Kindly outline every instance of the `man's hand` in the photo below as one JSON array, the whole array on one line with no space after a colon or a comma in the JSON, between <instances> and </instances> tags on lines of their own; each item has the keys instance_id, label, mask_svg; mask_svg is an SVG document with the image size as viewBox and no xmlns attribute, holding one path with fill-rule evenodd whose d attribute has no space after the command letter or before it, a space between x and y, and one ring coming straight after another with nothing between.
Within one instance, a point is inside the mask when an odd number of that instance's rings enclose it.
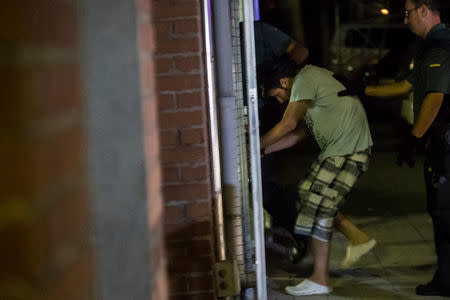
<instances>
[{"instance_id":1,"label":"man's hand","mask_svg":"<svg viewBox=\"0 0 450 300\"><path fill-rule=\"evenodd\" d=\"M397 159L397 164L401 167L405 162L410 168L414 167L415 162L414 157L414 156L417 151L417 149L420 139L416 137L410 133L408 133L408 134L403 140L400 146L400 147Z\"/></svg>"}]
</instances>

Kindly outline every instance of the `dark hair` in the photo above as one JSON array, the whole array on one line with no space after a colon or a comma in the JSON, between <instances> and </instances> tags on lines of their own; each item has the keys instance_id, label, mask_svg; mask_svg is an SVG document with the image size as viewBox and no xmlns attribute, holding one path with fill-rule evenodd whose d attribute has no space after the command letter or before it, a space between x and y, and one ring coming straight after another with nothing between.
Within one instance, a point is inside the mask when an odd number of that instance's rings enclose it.
<instances>
[{"instance_id":1,"label":"dark hair","mask_svg":"<svg viewBox=\"0 0 450 300\"><path fill-rule=\"evenodd\" d=\"M439 14L440 11L442 7L442 4L443 2L439 0L411 0L415 7L418 7L422 5L425 5L432 11Z\"/></svg>"},{"instance_id":2,"label":"dark hair","mask_svg":"<svg viewBox=\"0 0 450 300\"><path fill-rule=\"evenodd\" d=\"M299 72L299 67L294 60L292 60L288 54L284 54L269 65L265 65L263 73L263 81L264 89L266 93L271 89L280 87L280 79L293 77Z\"/></svg>"}]
</instances>

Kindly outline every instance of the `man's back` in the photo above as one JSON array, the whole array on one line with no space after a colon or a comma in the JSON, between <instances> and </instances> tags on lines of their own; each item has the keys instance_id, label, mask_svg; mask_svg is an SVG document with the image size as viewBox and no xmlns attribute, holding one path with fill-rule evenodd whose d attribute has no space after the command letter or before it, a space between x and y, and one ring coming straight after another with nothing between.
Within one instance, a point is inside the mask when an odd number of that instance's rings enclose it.
<instances>
[{"instance_id":1,"label":"man's back","mask_svg":"<svg viewBox=\"0 0 450 300\"><path fill-rule=\"evenodd\" d=\"M341 156L355 153L366 149L372 145L372 141L366 115L363 107L358 99L353 97L338 97L337 93L345 89L343 85L333 77L333 73L328 70L311 65L306 65L296 76L293 84L290 102L305 100L311 100L305 115L305 119L310 130L313 134L322 151L319 157L321 161L328 157L335 156Z\"/></svg>"}]
</instances>

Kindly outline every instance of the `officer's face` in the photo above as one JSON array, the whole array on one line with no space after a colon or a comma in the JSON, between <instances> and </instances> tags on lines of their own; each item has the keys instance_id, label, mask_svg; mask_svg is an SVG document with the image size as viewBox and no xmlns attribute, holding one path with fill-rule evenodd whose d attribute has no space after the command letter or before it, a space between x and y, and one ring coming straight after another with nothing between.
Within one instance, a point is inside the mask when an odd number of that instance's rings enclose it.
<instances>
[{"instance_id":1,"label":"officer's face","mask_svg":"<svg viewBox=\"0 0 450 300\"><path fill-rule=\"evenodd\" d=\"M417 6L410 0L406 0L405 3L405 10L404 23L410 28L411 32L415 34L420 36L421 34L421 30L423 22L420 16L420 12L423 5L419 6Z\"/></svg>"}]
</instances>

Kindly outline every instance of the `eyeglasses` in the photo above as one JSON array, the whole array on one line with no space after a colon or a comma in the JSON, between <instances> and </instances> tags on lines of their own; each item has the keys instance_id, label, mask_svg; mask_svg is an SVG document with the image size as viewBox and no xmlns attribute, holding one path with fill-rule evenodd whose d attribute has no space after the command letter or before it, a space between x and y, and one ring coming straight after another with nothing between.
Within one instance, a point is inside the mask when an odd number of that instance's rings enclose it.
<instances>
[{"instance_id":1,"label":"eyeglasses","mask_svg":"<svg viewBox=\"0 0 450 300\"><path fill-rule=\"evenodd\" d=\"M419 8L424 4L422 4L409 10L405 10L404 14L404 18L408 19L411 12L418 9Z\"/></svg>"}]
</instances>

